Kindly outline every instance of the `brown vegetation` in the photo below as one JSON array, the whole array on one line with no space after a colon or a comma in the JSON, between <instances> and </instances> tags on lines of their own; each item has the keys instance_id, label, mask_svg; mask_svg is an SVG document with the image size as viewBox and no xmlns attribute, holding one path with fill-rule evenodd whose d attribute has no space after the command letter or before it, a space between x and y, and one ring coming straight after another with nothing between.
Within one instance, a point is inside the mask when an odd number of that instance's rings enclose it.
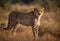
<instances>
[{"instance_id":1,"label":"brown vegetation","mask_svg":"<svg viewBox=\"0 0 60 41\"><path fill-rule=\"evenodd\" d=\"M29 12L33 10L33 8L39 6L37 7L41 6L38 4L34 4L27 6L29 5L21 5L17 4L13 5L7 6L9 8L5 9L5 10L0 8L0 41L60 41L60 12L58 8L54 7L55 5L54 6L51 2L52 6L50 4L50 8L51 8L49 12L47 11L44 12L46 13L42 16L41 20L41 24L39 28L39 39L35 39L32 34L31 27L21 26L23 25L17 25L17 30L14 34L12 31L8 32L3 30L2 28L5 28L7 25L8 21L8 17L9 13L13 10L15 10L23 12ZM9 7L11 6L11 8ZM10 4L10 3L9 2L9 4ZM25 27L25 28L24 29L24 27Z\"/></svg>"}]
</instances>

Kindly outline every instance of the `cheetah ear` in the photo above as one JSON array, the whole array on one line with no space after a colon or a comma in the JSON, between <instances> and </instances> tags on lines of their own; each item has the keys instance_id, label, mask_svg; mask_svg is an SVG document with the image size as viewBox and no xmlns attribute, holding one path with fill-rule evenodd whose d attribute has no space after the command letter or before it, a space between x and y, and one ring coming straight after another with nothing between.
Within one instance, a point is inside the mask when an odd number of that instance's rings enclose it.
<instances>
[{"instance_id":1,"label":"cheetah ear","mask_svg":"<svg viewBox=\"0 0 60 41\"><path fill-rule=\"evenodd\" d=\"M34 8L34 11L38 9L36 8Z\"/></svg>"}]
</instances>

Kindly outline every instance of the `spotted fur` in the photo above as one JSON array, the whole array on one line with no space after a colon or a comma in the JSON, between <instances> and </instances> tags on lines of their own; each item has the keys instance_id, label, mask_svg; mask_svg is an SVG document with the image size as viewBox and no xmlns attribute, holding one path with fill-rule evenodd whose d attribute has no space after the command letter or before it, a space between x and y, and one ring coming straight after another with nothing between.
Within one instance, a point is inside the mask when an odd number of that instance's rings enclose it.
<instances>
[{"instance_id":1,"label":"spotted fur","mask_svg":"<svg viewBox=\"0 0 60 41\"><path fill-rule=\"evenodd\" d=\"M40 25L40 21L42 15L44 15L40 12L42 11L40 11L36 8L33 9L35 10L28 13L25 13L16 11L12 11L9 15L8 19L8 23L7 28L4 28L4 30L8 30L9 32L13 27L14 32L16 28L17 23L18 24L19 23L26 26L31 26L32 28L33 34L35 37L37 33L38 36L38 28Z\"/></svg>"}]
</instances>

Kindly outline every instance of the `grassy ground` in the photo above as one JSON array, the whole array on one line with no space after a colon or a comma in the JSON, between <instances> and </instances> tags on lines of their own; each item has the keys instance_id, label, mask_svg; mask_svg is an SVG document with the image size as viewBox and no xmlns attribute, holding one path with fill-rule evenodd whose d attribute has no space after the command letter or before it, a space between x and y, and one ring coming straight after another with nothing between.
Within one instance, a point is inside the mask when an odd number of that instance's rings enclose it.
<instances>
[{"instance_id":1,"label":"grassy ground","mask_svg":"<svg viewBox=\"0 0 60 41\"><path fill-rule=\"evenodd\" d=\"M27 26L17 25L17 29L16 32L14 33L11 31L10 32L3 31L3 29L1 28L6 27L8 22L8 16L11 10L9 11L8 10L2 10L2 9L0 9L0 24L3 24L3 25L0 25L0 41L60 41L60 13L59 10L56 10L56 11L45 12L45 14L42 16L42 18L41 18L41 25L39 29L39 39L36 39L33 37L32 30L31 30L31 27L26 27ZM31 6L29 6L29 8L27 8L27 6L20 6L20 9L18 9L19 8L19 5L14 5L14 6L12 6L13 9L12 10L17 10L19 11L21 10L25 12L27 11L29 12L30 10L32 10L32 9L34 6L31 5ZM17 6L18 8L15 7ZM22 10L21 8L23 8ZM26 10L26 8L28 9ZM16 8L16 9L15 8Z\"/></svg>"}]
</instances>

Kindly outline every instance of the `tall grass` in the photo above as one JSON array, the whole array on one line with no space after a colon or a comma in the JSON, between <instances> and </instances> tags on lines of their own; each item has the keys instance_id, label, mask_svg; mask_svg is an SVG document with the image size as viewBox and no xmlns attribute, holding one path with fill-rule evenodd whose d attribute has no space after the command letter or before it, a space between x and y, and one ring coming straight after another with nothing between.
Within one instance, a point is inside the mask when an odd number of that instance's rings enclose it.
<instances>
[{"instance_id":1,"label":"tall grass","mask_svg":"<svg viewBox=\"0 0 60 41\"><path fill-rule=\"evenodd\" d=\"M57 10L56 12L52 10L53 11L48 12L44 12L46 13L42 16L41 20L41 24L39 28L39 39L35 39L33 36L31 28L27 27L25 28L27 29L23 28L26 26L22 26L20 24L19 28L18 26L16 32L14 33L11 32L13 31L8 32L4 31L0 31L0 36L0 41L60 41L60 38L59 40L60 36L59 38L58 36L60 35L60 12ZM6 26L8 22L8 17L9 13L13 10L21 11L25 12L29 12L33 10L33 8L38 6L39 8L39 4L29 5L30 6L25 5L21 5L17 4L13 5L7 2L5 5L5 10L1 9L0 10L0 24L4 23L6 25L4 26L4 25L0 25L0 30L4 27L6 27ZM58 37L56 37L56 36L57 36Z\"/></svg>"}]
</instances>

